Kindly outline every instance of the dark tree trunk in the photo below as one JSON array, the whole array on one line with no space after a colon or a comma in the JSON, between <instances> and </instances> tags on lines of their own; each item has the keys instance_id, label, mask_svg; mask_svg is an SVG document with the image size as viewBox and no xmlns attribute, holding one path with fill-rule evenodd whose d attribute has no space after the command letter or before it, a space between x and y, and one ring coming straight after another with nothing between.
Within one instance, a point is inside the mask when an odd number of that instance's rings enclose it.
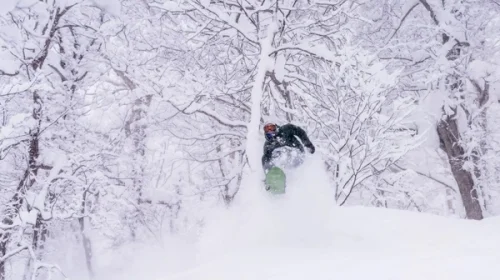
<instances>
[{"instance_id":1,"label":"dark tree trunk","mask_svg":"<svg viewBox=\"0 0 500 280\"><path fill-rule=\"evenodd\" d=\"M37 160L40 154L39 147L39 138L41 123L42 100L36 91L33 94L34 108L32 114L34 120L37 121L37 127L30 131L28 158L28 166L24 173L22 180L19 183L16 192L10 200L9 200L7 209L4 214L4 218L2 220L3 224L8 225L13 225L13 220L18 214L21 207L24 196L28 190L32 187L35 182L35 177L37 176L39 167L37 165ZM6 255L12 233L9 229L0 232L0 259ZM5 263L6 259L4 262L0 262L0 280L6 280Z\"/></svg>"},{"instance_id":2,"label":"dark tree trunk","mask_svg":"<svg viewBox=\"0 0 500 280\"><path fill-rule=\"evenodd\" d=\"M444 113L437 126L437 132L440 140L441 146L446 153L449 161L452 173L457 183L465 210L467 219L483 220L483 213L478 198L478 192L475 185L474 176L479 174L463 169L463 167L467 159L464 148L461 145L461 138L456 118L458 108L456 106L450 109L454 111L453 116L443 111ZM447 78L447 89L451 92L463 92L464 83L463 78L455 75L449 75ZM457 59L462 52L462 47L468 44L459 42L447 53L447 59L451 61ZM449 36L443 35L443 44L449 40ZM475 171L478 171L476 166Z\"/></svg>"},{"instance_id":3,"label":"dark tree trunk","mask_svg":"<svg viewBox=\"0 0 500 280\"><path fill-rule=\"evenodd\" d=\"M478 220L483 219L483 215L481 207L478 200L478 195L471 172L463 169L463 165L465 161L464 156L465 152L461 145L458 142L460 138L456 119L452 116L446 116L444 120L442 120L438 123L437 130L441 143L442 147L447 154L453 175L457 183L466 213L467 218Z\"/></svg>"}]
</instances>

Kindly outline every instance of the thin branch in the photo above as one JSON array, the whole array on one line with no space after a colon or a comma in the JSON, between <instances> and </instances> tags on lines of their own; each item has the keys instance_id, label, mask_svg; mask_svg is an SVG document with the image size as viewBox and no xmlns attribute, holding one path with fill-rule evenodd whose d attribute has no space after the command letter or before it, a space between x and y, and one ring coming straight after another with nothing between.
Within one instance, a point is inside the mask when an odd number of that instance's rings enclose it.
<instances>
[{"instance_id":1,"label":"thin branch","mask_svg":"<svg viewBox=\"0 0 500 280\"><path fill-rule=\"evenodd\" d=\"M451 186L442 181L431 176L416 170L411 169L413 171L419 175L423 176L436 182L442 185L456 193L458 192ZM395 163L393 165L400 169L404 171L407 170L407 169L400 166Z\"/></svg>"},{"instance_id":2,"label":"thin branch","mask_svg":"<svg viewBox=\"0 0 500 280\"><path fill-rule=\"evenodd\" d=\"M439 25L439 21L438 21L436 13L434 11L428 3L427 0L419 0L429 12L431 17L436 25Z\"/></svg>"},{"instance_id":3,"label":"thin branch","mask_svg":"<svg viewBox=\"0 0 500 280\"><path fill-rule=\"evenodd\" d=\"M387 41L385 42L387 43L391 41L392 39L397 33L401 27L405 20L413 10L416 7L421 3L419 3L418 2L412 6L406 13L401 20L398 26Z\"/></svg>"},{"instance_id":4,"label":"thin branch","mask_svg":"<svg viewBox=\"0 0 500 280\"><path fill-rule=\"evenodd\" d=\"M19 71L17 71L13 73L8 73L2 70L0 70L0 75L11 76L15 76L19 74Z\"/></svg>"},{"instance_id":5,"label":"thin branch","mask_svg":"<svg viewBox=\"0 0 500 280\"><path fill-rule=\"evenodd\" d=\"M57 68L50 64L47 65L54 70L60 77L62 82L63 82L67 81L67 79Z\"/></svg>"}]
</instances>

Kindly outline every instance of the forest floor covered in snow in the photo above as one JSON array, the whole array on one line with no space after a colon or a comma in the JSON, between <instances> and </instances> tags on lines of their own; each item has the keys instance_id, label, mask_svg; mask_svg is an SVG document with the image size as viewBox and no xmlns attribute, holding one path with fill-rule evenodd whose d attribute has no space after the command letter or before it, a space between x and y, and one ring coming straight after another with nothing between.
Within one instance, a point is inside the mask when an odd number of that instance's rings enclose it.
<instances>
[{"instance_id":1,"label":"forest floor covered in snow","mask_svg":"<svg viewBox=\"0 0 500 280\"><path fill-rule=\"evenodd\" d=\"M490 218L480 221L462 220L406 211L364 207L338 207L332 206L330 193L325 184L326 180L325 174L318 174L319 165L313 161L290 177L291 182L287 195L279 198L273 198L255 188L245 188L231 209L217 211L212 214L202 234L189 237L177 236L161 248L156 246L135 248L129 257L113 260L114 266L102 267L99 279L120 279L195 280L284 279L288 280L303 279L343 279L400 280L413 279L424 280L499 279L500 271L500 217ZM298 174L309 174L299 178Z\"/></svg>"}]
</instances>

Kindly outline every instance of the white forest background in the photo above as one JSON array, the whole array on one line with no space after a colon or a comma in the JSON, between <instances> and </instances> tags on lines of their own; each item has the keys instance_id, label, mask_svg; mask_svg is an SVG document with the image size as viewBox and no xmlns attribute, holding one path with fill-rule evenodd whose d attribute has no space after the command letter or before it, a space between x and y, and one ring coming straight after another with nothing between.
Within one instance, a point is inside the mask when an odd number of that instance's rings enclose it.
<instances>
[{"instance_id":1,"label":"white forest background","mask_svg":"<svg viewBox=\"0 0 500 280\"><path fill-rule=\"evenodd\" d=\"M96 275L96 258L107 252L117 252L132 244L154 240L161 244L164 236L203 228L205 210L220 204L230 206L247 177L258 187L262 179L262 126L263 122L293 123L306 129L330 177L333 204L391 208L475 220L500 214L500 69L500 3L496 0L431 0L407 1L227 0L171 0L2 0L0 20L0 279L45 279L49 272L59 276L67 266L80 267L82 275Z\"/></svg>"}]
</instances>

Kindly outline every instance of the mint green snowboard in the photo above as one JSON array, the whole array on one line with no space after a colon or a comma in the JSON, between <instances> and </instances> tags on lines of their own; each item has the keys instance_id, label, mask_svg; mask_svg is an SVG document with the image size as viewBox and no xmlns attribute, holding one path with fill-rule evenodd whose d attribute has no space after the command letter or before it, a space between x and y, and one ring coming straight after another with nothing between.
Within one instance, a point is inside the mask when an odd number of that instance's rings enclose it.
<instances>
[{"instance_id":1,"label":"mint green snowboard","mask_svg":"<svg viewBox=\"0 0 500 280\"><path fill-rule=\"evenodd\" d=\"M285 187L286 179L285 174L282 169L281 169L277 167L272 167L266 175L265 184L266 182L266 190L274 194L281 194L285 193Z\"/></svg>"}]
</instances>

